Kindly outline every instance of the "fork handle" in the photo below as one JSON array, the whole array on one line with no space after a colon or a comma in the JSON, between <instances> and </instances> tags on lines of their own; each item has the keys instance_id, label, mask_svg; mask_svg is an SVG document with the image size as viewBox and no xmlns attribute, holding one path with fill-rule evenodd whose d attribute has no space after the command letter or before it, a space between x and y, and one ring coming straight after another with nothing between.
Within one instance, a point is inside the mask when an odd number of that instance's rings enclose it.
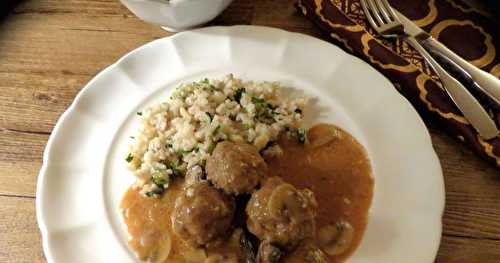
<instances>
[{"instance_id":1,"label":"fork handle","mask_svg":"<svg viewBox=\"0 0 500 263\"><path fill-rule=\"evenodd\" d=\"M499 132L494 121L492 119L481 105L463 85L444 70L415 38L411 36L407 36L403 39L422 55L426 61L437 74L442 82L444 88L459 109L464 115L469 122L478 132L483 138L488 139L496 137Z\"/></svg>"},{"instance_id":2,"label":"fork handle","mask_svg":"<svg viewBox=\"0 0 500 263\"><path fill-rule=\"evenodd\" d=\"M435 52L438 56L442 56L452 61L465 70L478 85L481 90L482 91L495 102L500 105L500 80L494 76L476 67L456 54L445 46L432 37L428 37L427 39L420 41L423 46L428 49Z\"/></svg>"}]
</instances>

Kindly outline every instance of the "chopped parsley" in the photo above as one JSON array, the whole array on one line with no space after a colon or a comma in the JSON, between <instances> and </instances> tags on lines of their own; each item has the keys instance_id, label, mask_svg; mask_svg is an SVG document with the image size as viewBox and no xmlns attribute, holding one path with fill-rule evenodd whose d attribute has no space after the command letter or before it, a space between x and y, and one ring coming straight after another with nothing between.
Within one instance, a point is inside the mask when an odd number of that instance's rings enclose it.
<instances>
[{"instance_id":1,"label":"chopped parsley","mask_svg":"<svg viewBox=\"0 0 500 263\"><path fill-rule=\"evenodd\" d=\"M223 126L219 124L215 129L213 132L213 135L215 135L219 132L222 127Z\"/></svg>"},{"instance_id":2,"label":"chopped parsley","mask_svg":"<svg viewBox=\"0 0 500 263\"><path fill-rule=\"evenodd\" d=\"M151 181L156 187L151 191L144 194L148 197L157 197L165 192L169 186L169 183L176 179L178 177L184 176L183 175L181 170L178 166L178 162L177 161L173 161L167 166L172 172L172 174L168 175L168 176L158 171L153 173L150 178Z\"/></svg>"},{"instance_id":3,"label":"chopped parsley","mask_svg":"<svg viewBox=\"0 0 500 263\"><path fill-rule=\"evenodd\" d=\"M207 148L208 153L212 154L213 150L215 149L216 145L217 144L213 143L209 145L208 150Z\"/></svg>"},{"instance_id":4,"label":"chopped parsley","mask_svg":"<svg viewBox=\"0 0 500 263\"><path fill-rule=\"evenodd\" d=\"M181 177L182 175L182 174L181 170L180 170L176 168L173 167L171 168L173 173L172 175L172 179L174 179L178 177Z\"/></svg>"},{"instance_id":5,"label":"chopped parsley","mask_svg":"<svg viewBox=\"0 0 500 263\"><path fill-rule=\"evenodd\" d=\"M302 114L302 110L299 108L297 108L297 110L296 108L294 112L300 114Z\"/></svg>"},{"instance_id":6,"label":"chopped parsley","mask_svg":"<svg viewBox=\"0 0 500 263\"><path fill-rule=\"evenodd\" d=\"M177 163L175 162L171 162L169 166L172 171L173 172L171 178L169 179L173 180L178 177L182 176L182 172L178 167Z\"/></svg>"},{"instance_id":7,"label":"chopped parsley","mask_svg":"<svg viewBox=\"0 0 500 263\"><path fill-rule=\"evenodd\" d=\"M161 187L157 189L146 193L146 196L152 198L156 197L162 194L165 190L165 189Z\"/></svg>"},{"instance_id":8,"label":"chopped parsley","mask_svg":"<svg viewBox=\"0 0 500 263\"><path fill-rule=\"evenodd\" d=\"M306 132L304 128L301 128L297 129L297 131L298 141L302 144L304 144L306 140Z\"/></svg>"},{"instance_id":9,"label":"chopped parsley","mask_svg":"<svg viewBox=\"0 0 500 263\"><path fill-rule=\"evenodd\" d=\"M202 84L209 84L209 82L208 78L205 78L199 82Z\"/></svg>"},{"instance_id":10,"label":"chopped parsley","mask_svg":"<svg viewBox=\"0 0 500 263\"><path fill-rule=\"evenodd\" d=\"M234 96L234 100L239 103L240 103L240 101L244 92L245 94L246 92L245 88L240 88L238 89L237 89Z\"/></svg>"},{"instance_id":11,"label":"chopped parsley","mask_svg":"<svg viewBox=\"0 0 500 263\"><path fill-rule=\"evenodd\" d=\"M198 145L195 145L191 151L198 152L199 152L200 148L201 147L197 144Z\"/></svg>"},{"instance_id":12,"label":"chopped parsley","mask_svg":"<svg viewBox=\"0 0 500 263\"><path fill-rule=\"evenodd\" d=\"M147 191L146 196L151 198L156 196L157 194L153 191L149 192L148 193Z\"/></svg>"},{"instance_id":13,"label":"chopped parsley","mask_svg":"<svg viewBox=\"0 0 500 263\"><path fill-rule=\"evenodd\" d=\"M179 150L177 153L177 155L181 158L190 153L192 150Z\"/></svg>"},{"instance_id":14,"label":"chopped parsley","mask_svg":"<svg viewBox=\"0 0 500 263\"><path fill-rule=\"evenodd\" d=\"M279 107L271 104L272 103L267 103L266 106L270 109L274 111L274 110L278 108Z\"/></svg>"},{"instance_id":15,"label":"chopped parsley","mask_svg":"<svg viewBox=\"0 0 500 263\"><path fill-rule=\"evenodd\" d=\"M264 122L269 124L273 122L276 115L281 114L275 110L279 107L270 103L269 103L264 99L253 96L252 96L251 100L254 104L257 112L257 116L261 118Z\"/></svg>"},{"instance_id":16,"label":"chopped parsley","mask_svg":"<svg viewBox=\"0 0 500 263\"><path fill-rule=\"evenodd\" d=\"M143 115L142 112L138 112L136 113L138 116L142 116Z\"/></svg>"},{"instance_id":17,"label":"chopped parsley","mask_svg":"<svg viewBox=\"0 0 500 263\"><path fill-rule=\"evenodd\" d=\"M132 154L130 152L125 159L126 162L130 163L133 159L134 158Z\"/></svg>"},{"instance_id":18,"label":"chopped parsley","mask_svg":"<svg viewBox=\"0 0 500 263\"><path fill-rule=\"evenodd\" d=\"M168 182L165 178L162 173L158 172L155 172L151 177L151 181L155 184L160 187L164 187L162 186L168 183Z\"/></svg>"},{"instance_id":19,"label":"chopped parsley","mask_svg":"<svg viewBox=\"0 0 500 263\"><path fill-rule=\"evenodd\" d=\"M264 99L253 96L252 97L251 99L252 103L253 103L257 105L264 104L267 102Z\"/></svg>"},{"instance_id":20,"label":"chopped parsley","mask_svg":"<svg viewBox=\"0 0 500 263\"><path fill-rule=\"evenodd\" d=\"M189 150L182 150L178 151L178 155L183 156L188 154L194 151L194 152L198 152L199 150L199 145L195 145L194 147Z\"/></svg>"}]
</instances>

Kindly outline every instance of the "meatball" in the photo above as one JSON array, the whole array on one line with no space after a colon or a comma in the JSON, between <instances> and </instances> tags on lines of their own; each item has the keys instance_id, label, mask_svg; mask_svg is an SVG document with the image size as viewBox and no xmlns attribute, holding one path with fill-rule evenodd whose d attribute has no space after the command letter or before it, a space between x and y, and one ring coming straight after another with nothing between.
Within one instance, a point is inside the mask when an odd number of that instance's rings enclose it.
<instances>
[{"instance_id":1,"label":"meatball","mask_svg":"<svg viewBox=\"0 0 500 263\"><path fill-rule=\"evenodd\" d=\"M267 175L267 166L257 149L252 145L244 143L236 143L225 141L218 143L213 153L208 159L206 165L207 177L216 187L221 189L228 194L241 194L253 192L262 179Z\"/></svg>"},{"instance_id":2,"label":"meatball","mask_svg":"<svg viewBox=\"0 0 500 263\"><path fill-rule=\"evenodd\" d=\"M315 219L317 207L317 203L312 192L306 189L300 191L290 184L286 183L281 179L277 177L270 177L263 185L261 189L253 193L247 205L246 210L248 215L247 224L249 231L263 241L267 241L287 249L290 249L303 239L314 236L315 230Z\"/></svg>"},{"instance_id":3,"label":"meatball","mask_svg":"<svg viewBox=\"0 0 500 263\"><path fill-rule=\"evenodd\" d=\"M197 247L206 245L227 233L231 227L235 209L235 203L232 198L223 194L213 187L206 181L201 181L186 187L175 202L174 210L171 216L173 231L182 239L192 246Z\"/></svg>"}]
</instances>

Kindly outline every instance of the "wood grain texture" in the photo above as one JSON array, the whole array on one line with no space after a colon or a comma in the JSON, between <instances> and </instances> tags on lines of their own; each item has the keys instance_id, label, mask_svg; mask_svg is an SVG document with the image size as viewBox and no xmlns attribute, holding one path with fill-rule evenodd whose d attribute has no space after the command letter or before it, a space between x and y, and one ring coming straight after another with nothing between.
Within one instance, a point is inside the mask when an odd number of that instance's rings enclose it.
<instances>
[{"instance_id":1,"label":"wood grain texture","mask_svg":"<svg viewBox=\"0 0 500 263\"><path fill-rule=\"evenodd\" d=\"M494 166L484 163L484 161L476 156L472 152L465 148L457 141L447 136L447 135L432 127L431 132L434 147L440 159L445 179L446 197L446 202L445 213L443 217L444 228L443 231L445 235L458 236L476 238L495 239L500 240L500 194L500 173Z\"/></svg>"},{"instance_id":2,"label":"wood grain texture","mask_svg":"<svg viewBox=\"0 0 500 263\"><path fill-rule=\"evenodd\" d=\"M0 115L0 262L44 262L39 233L35 218L34 200L37 176L42 160L42 154L49 135L58 119L84 85L100 71L128 52L145 43L170 34L155 26L147 24L137 19L116 0L27 0L18 5L12 13L0 22ZM430 124L430 130L435 148L444 170L447 203L443 220L444 224L442 244L436 262L497 262L500 254L500 171L484 162L456 141L447 136ZM296 12L290 0L236 0L223 14L209 25L247 24L273 26L318 37L323 37L312 24Z\"/></svg>"},{"instance_id":3,"label":"wood grain texture","mask_svg":"<svg viewBox=\"0 0 500 263\"><path fill-rule=\"evenodd\" d=\"M35 210L35 198L7 197L0 197L0 262L23 262L28 263L45 262L41 246L41 237L36 223Z\"/></svg>"},{"instance_id":4,"label":"wood grain texture","mask_svg":"<svg viewBox=\"0 0 500 263\"><path fill-rule=\"evenodd\" d=\"M12 131L4 129L0 131L0 169L1 173L0 180L0 195L10 195L35 197L36 178L41 164L42 153L49 135L32 133Z\"/></svg>"},{"instance_id":5,"label":"wood grain texture","mask_svg":"<svg viewBox=\"0 0 500 263\"><path fill-rule=\"evenodd\" d=\"M476 239L443 235L441 246L435 263L490 263L499 262L500 254L499 248L500 244L500 240Z\"/></svg>"}]
</instances>

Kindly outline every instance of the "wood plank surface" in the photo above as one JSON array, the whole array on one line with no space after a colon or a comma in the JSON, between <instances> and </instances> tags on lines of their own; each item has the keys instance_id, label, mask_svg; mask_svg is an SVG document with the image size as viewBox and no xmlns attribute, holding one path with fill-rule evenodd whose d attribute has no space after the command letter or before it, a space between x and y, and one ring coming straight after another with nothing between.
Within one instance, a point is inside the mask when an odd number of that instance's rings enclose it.
<instances>
[{"instance_id":1,"label":"wood plank surface","mask_svg":"<svg viewBox=\"0 0 500 263\"><path fill-rule=\"evenodd\" d=\"M0 171L2 171L0 178L0 195L7 195L35 197L36 178L42 162L41 161L43 150L48 139L48 134L41 134L25 132L19 132L5 129L0 131Z\"/></svg>"},{"instance_id":2,"label":"wood plank surface","mask_svg":"<svg viewBox=\"0 0 500 263\"><path fill-rule=\"evenodd\" d=\"M169 35L158 27L140 21L116 0L28 0L20 3L7 17L0 21L0 107L0 262L45 262L35 216L35 196L36 182L46 142L57 120L87 82L100 71L128 52L147 42ZM444 225L442 242L436 262L500 262L500 173L498 169L486 163L456 141L441 132L438 128L428 123L436 151L441 161L445 178L447 203L443 221ZM320 33L311 23L295 12L290 0L236 0L227 10L209 25L251 24L271 26L322 37Z\"/></svg>"},{"instance_id":3,"label":"wood plank surface","mask_svg":"<svg viewBox=\"0 0 500 263\"><path fill-rule=\"evenodd\" d=\"M45 262L41 246L41 236L36 224L35 207L35 198L13 197L0 197L0 262L24 262L26 263Z\"/></svg>"}]
</instances>

